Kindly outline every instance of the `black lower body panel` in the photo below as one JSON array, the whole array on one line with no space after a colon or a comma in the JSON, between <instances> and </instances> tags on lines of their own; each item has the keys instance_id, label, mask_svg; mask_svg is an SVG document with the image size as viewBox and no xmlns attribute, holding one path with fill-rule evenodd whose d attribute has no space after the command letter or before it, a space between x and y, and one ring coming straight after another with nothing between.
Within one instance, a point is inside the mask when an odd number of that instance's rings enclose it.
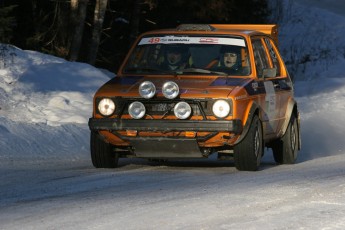
<instances>
[{"instance_id":1,"label":"black lower body panel","mask_svg":"<svg viewBox=\"0 0 345 230\"><path fill-rule=\"evenodd\" d=\"M203 156L197 143L196 139L185 139L177 138L179 139L169 138L142 138L138 139L132 140L130 142L133 148L135 156L145 158L202 158Z\"/></svg>"}]
</instances>

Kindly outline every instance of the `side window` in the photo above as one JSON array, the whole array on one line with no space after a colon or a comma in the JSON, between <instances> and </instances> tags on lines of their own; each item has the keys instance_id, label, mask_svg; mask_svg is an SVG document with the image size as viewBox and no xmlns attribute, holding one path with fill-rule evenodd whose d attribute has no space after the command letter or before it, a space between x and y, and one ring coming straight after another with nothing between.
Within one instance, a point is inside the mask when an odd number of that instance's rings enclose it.
<instances>
[{"instance_id":1,"label":"side window","mask_svg":"<svg viewBox=\"0 0 345 230\"><path fill-rule=\"evenodd\" d=\"M281 71L279 59L278 61L278 57L275 50L274 51L273 45L271 40L267 38L265 38L265 42L269 52L270 57L272 61L273 67L276 68L277 74L276 76L280 76L281 75L280 71Z\"/></svg>"},{"instance_id":2,"label":"side window","mask_svg":"<svg viewBox=\"0 0 345 230\"><path fill-rule=\"evenodd\" d=\"M258 77L262 77L263 73L263 69L269 68L270 67L267 55L265 51L265 49L264 44L263 44L261 39L257 38L259 39L254 39L252 40L253 50L256 68L258 76Z\"/></svg>"}]
</instances>

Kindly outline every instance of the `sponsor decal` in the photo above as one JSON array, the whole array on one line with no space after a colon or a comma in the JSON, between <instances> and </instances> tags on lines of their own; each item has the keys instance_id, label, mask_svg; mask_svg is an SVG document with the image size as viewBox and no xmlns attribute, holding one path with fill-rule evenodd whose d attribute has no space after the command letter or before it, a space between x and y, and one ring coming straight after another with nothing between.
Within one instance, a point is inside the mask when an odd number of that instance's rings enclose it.
<instances>
[{"instance_id":1,"label":"sponsor decal","mask_svg":"<svg viewBox=\"0 0 345 230\"><path fill-rule=\"evenodd\" d=\"M253 80L253 81L250 82L244 86L245 90L247 91L248 95L253 95L264 94L265 92L265 90L264 85L262 81L258 82Z\"/></svg>"},{"instance_id":2,"label":"sponsor decal","mask_svg":"<svg viewBox=\"0 0 345 230\"><path fill-rule=\"evenodd\" d=\"M199 42L201 43L214 44L219 44L219 39L217 38L200 38Z\"/></svg>"},{"instance_id":3,"label":"sponsor decal","mask_svg":"<svg viewBox=\"0 0 345 230\"><path fill-rule=\"evenodd\" d=\"M237 46L246 47L245 40L242 38L236 38L214 37L198 37L178 36L164 36L160 37L145 37L141 39L138 45L163 44L211 44L228 45L232 45Z\"/></svg>"},{"instance_id":4,"label":"sponsor decal","mask_svg":"<svg viewBox=\"0 0 345 230\"><path fill-rule=\"evenodd\" d=\"M258 87L258 83L257 82L253 82L252 85L253 90L256 91L257 91Z\"/></svg>"}]
</instances>

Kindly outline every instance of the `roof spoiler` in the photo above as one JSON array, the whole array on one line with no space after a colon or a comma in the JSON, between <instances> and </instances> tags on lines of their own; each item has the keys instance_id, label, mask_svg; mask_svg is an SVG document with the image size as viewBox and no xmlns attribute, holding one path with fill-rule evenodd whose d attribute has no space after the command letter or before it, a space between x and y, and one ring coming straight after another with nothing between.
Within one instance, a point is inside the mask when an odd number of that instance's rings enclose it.
<instances>
[{"instance_id":1,"label":"roof spoiler","mask_svg":"<svg viewBox=\"0 0 345 230\"><path fill-rule=\"evenodd\" d=\"M277 45L278 43L278 26L275 24L211 24L210 26L216 29L233 30L249 30L258 31L272 36Z\"/></svg>"},{"instance_id":2,"label":"roof spoiler","mask_svg":"<svg viewBox=\"0 0 345 230\"><path fill-rule=\"evenodd\" d=\"M214 31L215 29L215 28L208 24L182 24L176 27L178 28L175 28L179 31Z\"/></svg>"}]
</instances>

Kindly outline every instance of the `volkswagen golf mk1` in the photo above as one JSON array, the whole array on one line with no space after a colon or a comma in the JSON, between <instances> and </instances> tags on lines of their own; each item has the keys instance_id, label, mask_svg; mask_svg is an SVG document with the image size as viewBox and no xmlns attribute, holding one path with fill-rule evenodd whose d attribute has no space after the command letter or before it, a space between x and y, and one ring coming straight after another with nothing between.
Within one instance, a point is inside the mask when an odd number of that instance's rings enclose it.
<instances>
[{"instance_id":1,"label":"volkswagen golf mk1","mask_svg":"<svg viewBox=\"0 0 345 230\"><path fill-rule=\"evenodd\" d=\"M93 114L89 121L89 127L91 131L90 146L92 162L96 168L113 168L118 166L119 159L133 157L157 160L206 158L215 153L220 160L232 159L237 170L252 171L258 170L266 146L272 149L274 160L279 164L293 164L301 147L300 118L292 81L277 47L278 34L276 25L183 24L175 28L147 32L139 36L120 67L116 76L103 85L94 95Z\"/></svg>"}]
</instances>

